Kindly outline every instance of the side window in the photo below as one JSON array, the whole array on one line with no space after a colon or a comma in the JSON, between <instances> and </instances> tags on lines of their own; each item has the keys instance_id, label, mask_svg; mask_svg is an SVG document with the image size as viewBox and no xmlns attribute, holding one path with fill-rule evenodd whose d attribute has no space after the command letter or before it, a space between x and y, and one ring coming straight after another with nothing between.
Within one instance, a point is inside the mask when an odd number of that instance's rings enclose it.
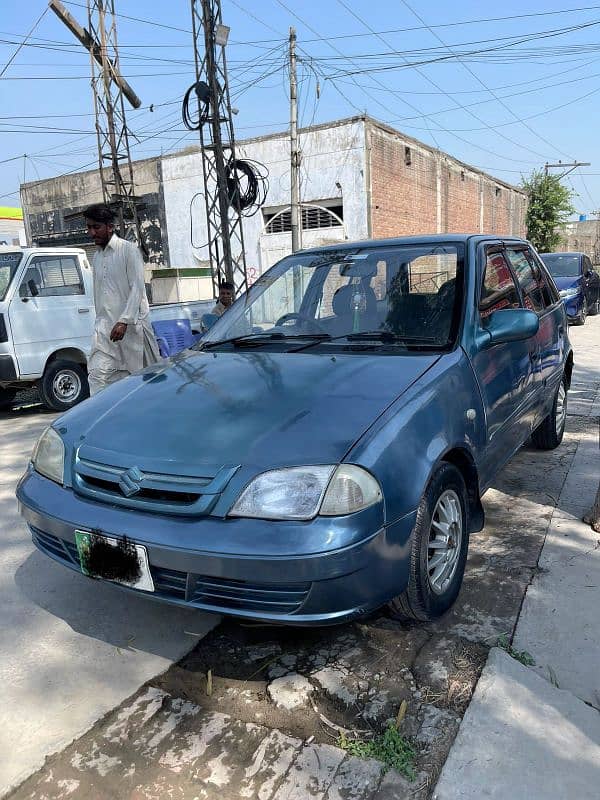
<instances>
[{"instance_id":1,"label":"side window","mask_svg":"<svg viewBox=\"0 0 600 800\"><path fill-rule=\"evenodd\" d=\"M542 294L544 305L549 307L560 301L560 298L552 280L549 275L544 264L535 254L530 248L525 253L529 261L534 275Z\"/></svg>"},{"instance_id":2,"label":"side window","mask_svg":"<svg viewBox=\"0 0 600 800\"><path fill-rule=\"evenodd\" d=\"M518 249L506 248L506 254L516 276L523 295L524 303L525 307L536 312L542 312L548 304L544 302L543 292L539 280L534 273L534 270L524 250Z\"/></svg>"},{"instance_id":3,"label":"side window","mask_svg":"<svg viewBox=\"0 0 600 800\"><path fill-rule=\"evenodd\" d=\"M20 297L27 297L32 296L31 287L31 281L37 290L37 296L44 297L53 296L80 295L84 293L82 278L76 257L72 256L40 256L34 258L27 270L20 288Z\"/></svg>"},{"instance_id":4,"label":"side window","mask_svg":"<svg viewBox=\"0 0 600 800\"><path fill-rule=\"evenodd\" d=\"M584 274L592 271L592 266L591 261L588 256L584 256L583 261L583 268Z\"/></svg>"},{"instance_id":5,"label":"side window","mask_svg":"<svg viewBox=\"0 0 600 800\"><path fill-rule=\"evenodd\" d=\"M502 309L519 308L520 304L516 287L512 276L503 254L499 252L492 252L487 254L479 306L480 316L482 320L494 312Z\"/></svg>"}]
</instances>

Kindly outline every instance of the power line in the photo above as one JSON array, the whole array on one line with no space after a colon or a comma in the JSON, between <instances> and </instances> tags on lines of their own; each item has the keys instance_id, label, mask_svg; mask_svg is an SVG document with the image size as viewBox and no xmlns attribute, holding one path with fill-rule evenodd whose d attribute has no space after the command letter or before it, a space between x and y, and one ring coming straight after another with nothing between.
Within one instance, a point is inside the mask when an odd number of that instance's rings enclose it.
<instances>
[{"instance_id":1,"label":"power line","mask_svg":"<svg viewBox=\"0 0 600 800\"><path fill-rule=\"evenodd\" d=\"M23 40L19 45L0 72L0 80L3 76L29 38L33 32L37 27L47 12L49 7L46 7L42 13L38 18L34 24L31 29L26 35Z\"/></svg>"}]
</instances>

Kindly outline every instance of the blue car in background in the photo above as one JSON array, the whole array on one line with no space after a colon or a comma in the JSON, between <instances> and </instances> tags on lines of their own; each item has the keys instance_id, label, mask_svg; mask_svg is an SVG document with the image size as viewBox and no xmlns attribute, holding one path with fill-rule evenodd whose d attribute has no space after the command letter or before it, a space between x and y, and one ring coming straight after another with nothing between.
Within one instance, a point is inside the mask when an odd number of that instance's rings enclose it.
<instances>
[{"instance_id":1,"label":"blue car in background","mask_svg":"<svg viewBox=\"0 0 600 800\"><path fill-rule=\"evenodd\" d=\"M271 268L190 349L109 387L54 421L40 438L16 494L36 546L49 557L70 568L159 600L241 618L301 625L338 623L386 605L393 616L423 621L439 617L455 603L463 578L470 534L485 525L481 497L503 465L530 437L538 448L557 448L563 437L573 362L564 307L542 262L526 240L476 235L440 235L342 244L294 253Z\"/></svg>"},{"instance_id":2,"label":"blue car in background","mask_svg":"<svg viewBox=\"0 0 600 800\"><path fill-rule=\"evenodd\" d=\"M593 315L600 313L600 277L594 269L588 256L580 252L570 252L566 253L544 253L540 256L553 278L563 300L569 321L583 325L588 314Z\"/></svg>"}]
</instances>

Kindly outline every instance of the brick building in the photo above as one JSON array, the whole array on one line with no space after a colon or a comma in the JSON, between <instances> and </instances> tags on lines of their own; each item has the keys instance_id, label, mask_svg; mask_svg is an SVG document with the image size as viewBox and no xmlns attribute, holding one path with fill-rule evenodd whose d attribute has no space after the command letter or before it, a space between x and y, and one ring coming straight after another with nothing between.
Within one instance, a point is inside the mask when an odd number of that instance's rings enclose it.
<instances>
[{"instance_id":1,"label":"brick building","mask_svg":"<svg viewBox=\"0 0 600 800\"><path fill-rule=\"evenodd\" d=\"M365 115L300 129L302 224L302 243L304 247L341 241L425 233L462 232L524 235L527 198L523 191L460 161ZM153 264L180 269L204 265L208 257L205 213L202 192L202 161L198 146L184 151L135 163L136 195L146 199L148 229L153 234ZM269 171L269 189L264 206L253 216L244 218L244 241L250 281L291 250L289 138L286 132L238 141L237 157L261 162ZM21 194L29 240L40 244L82 242L81 224L63 220L65 214L100 199L100 185L97 170L23 185Z\"/></svg>"}]
</instances>

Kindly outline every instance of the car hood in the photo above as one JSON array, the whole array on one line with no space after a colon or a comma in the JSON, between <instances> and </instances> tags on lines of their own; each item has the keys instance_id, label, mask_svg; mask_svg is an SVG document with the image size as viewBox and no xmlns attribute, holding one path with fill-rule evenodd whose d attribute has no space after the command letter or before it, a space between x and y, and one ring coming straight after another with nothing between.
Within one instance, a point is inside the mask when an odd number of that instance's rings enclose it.
<instances>
[{"instance_id":1,"label":"car hood","mask_svg":"<svg viewBox=\"0 0 600 800\"><path fill-rule=\"evenodd\" d=\"M185 474L190 468L198 472L199 465L234 464L267 468L293 464L334 463L341 461L352 445L392 402L441 357L437 354L374 355L353 353L344 355L258 352L185 352L165 366L160 364L110 387L68 413L55 424L84 455L96 459L101 452L103 462L121 466L125 454L128 462L158 471ZM122 455L111 459L110 453Z\"/></svg>"},{"instance_id":2,"label":"car hood","mask_svg":"<svg viewBox=\"0 0 600 800\"><path fill-rule=\"evenodd\" d=\"M553 279L559 291L561 291L572 288L581 289L581 277L558 277Z\"/></svg>"}]
</instances>

